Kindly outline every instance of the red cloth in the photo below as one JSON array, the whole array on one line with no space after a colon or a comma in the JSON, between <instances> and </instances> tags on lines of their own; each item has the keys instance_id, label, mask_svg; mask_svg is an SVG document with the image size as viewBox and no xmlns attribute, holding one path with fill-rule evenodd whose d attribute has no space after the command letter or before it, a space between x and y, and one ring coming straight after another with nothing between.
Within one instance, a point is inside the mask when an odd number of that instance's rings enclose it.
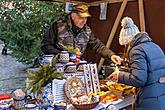
<instances>
[{"instance_id":1,"label":"red cloth","mask_svg":"<svg viewBox=\"0 0 165 110\"><path fill-rule=\"evenodd\" d=\"M0 94L0 100L4 100L12 98L9 96L11 95L6 94Z\"/></svg>"}]
</instances>

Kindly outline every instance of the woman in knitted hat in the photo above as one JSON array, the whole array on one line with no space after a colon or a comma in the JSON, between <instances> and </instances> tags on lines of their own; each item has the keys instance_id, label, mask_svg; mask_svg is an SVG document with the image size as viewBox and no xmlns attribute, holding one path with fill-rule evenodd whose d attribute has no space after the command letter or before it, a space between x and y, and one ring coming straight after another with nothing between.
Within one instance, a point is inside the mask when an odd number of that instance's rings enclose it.
<instances>
[{"instance_id":1,"label":"woman in knitted hat","mask_svg":"<svg viewBox=\"0 0 165 110\"><path fill-rule=\"evenodd\" d=\"M108 78L115 81L119 83L121 83L136 87L137 88L136 95L135 106L135 110L165 110L165 106L164 102L165 98L165 56L162 50L157 44L153 43L151 39L146 32L139 32L139 30L131 18L127 17L124 17L121 23L122 27L119 38L119 42L121 45L125 45L127 47L126 56L128 60L128 66L131 70L129 72L119 71L118 69L109 76Z\"/></svg>"}]
</instances>

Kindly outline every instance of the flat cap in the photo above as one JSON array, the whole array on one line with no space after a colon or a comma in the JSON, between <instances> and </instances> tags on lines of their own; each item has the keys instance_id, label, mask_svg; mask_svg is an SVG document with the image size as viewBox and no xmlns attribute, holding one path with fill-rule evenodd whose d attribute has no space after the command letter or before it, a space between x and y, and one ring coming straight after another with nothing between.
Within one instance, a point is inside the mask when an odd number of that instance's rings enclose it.
<instances>
[{"instance_id":1,"label":"flat cap","mask_svg":"<svg viewBox=\"0 0 165 110\"><path fill-rule=\"evenodd\" d=\"M88 9L88 5L84 3L79 3L77 4L72 6L71 12L73 12L77 13L82 17L90 17L91 15L89 13Z\"/></svg>"}]
</instances>

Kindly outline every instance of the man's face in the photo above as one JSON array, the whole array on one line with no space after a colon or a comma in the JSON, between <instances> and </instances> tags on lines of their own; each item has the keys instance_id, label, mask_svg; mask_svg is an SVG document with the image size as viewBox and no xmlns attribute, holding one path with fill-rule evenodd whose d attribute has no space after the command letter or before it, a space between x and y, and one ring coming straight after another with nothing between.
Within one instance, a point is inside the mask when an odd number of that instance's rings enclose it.
<instances>
[{"instance_id":1,"label":"man's face","mask_svg":"<svg viewBox=\"0 0 165 110\"><path fill-rule=\"evenodd\" d=\"M73 13L72 12L71 17L75 25L80 28L83 28L87 21L87 17L82 17L77 14L77 13Z\"/></svg>"}]
</instances>

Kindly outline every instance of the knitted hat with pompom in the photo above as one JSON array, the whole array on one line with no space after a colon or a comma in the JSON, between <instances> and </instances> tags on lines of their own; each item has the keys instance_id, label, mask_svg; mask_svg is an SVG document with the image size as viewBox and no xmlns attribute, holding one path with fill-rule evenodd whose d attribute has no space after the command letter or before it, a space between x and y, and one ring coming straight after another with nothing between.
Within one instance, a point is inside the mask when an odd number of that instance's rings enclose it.
<instances>
[{"instance_id":1,"label":"knitted hat with pompom","mask_svg":"<svg viewBox=\"0 0 165 110\"><path fill-rule=\"evenodd\" d=\"M133 20L129 17L124 17L122 20L121 24L122 28L120 32L119 39L120 46L121 45L125 45L129 43L132 39L132 38L136 36L137 33L138 35L139 31L138 27L134 24Z\"/></svg>"}]
</instances>

